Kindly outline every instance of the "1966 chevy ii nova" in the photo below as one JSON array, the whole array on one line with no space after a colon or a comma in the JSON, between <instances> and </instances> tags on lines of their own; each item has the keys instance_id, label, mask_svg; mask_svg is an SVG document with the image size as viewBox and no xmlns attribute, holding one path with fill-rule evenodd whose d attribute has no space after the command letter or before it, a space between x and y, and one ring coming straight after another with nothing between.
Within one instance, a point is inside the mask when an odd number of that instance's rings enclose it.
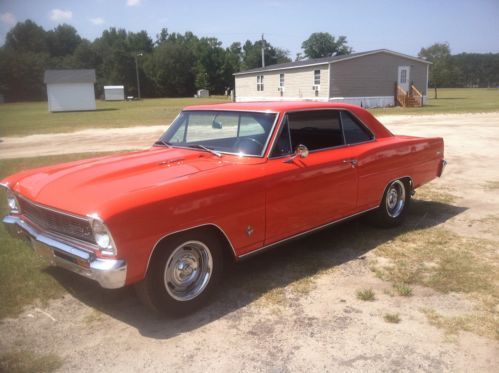
<instances>
[{"instance_id":1,"label":"1966 chevy ii nova","mask_svg":"<svg viewBox=\"0 0 499 373\"><path fill-rule=\"evenodd\" d=\"M231 256L237 260L293 238L359 214L369 212L379 226L393 226L402 222L413 190L442 174L445 165L442 138L422 138L393 135L368 112L359 107L343 104L300 102L236 103L189 107L183 110L163 135L149 150L89 159L21 172L1 180L1 185L6 188L10 213L2 220L12 235L29 239L35 251L49 259L51 263L97 281L104 288L116 288L135 284L141 299L156 310L173 314L183 314L202 304L213 290L221 274L223 261Z\"/></svg>"}]
</instances>

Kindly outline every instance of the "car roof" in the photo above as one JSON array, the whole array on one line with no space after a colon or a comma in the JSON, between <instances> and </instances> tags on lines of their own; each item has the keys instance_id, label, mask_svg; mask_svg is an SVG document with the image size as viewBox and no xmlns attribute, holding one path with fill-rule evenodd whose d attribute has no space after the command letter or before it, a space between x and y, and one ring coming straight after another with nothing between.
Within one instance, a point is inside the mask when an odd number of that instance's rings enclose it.
<instances>
[{"instance_id":1,"label":"car roof","mask_svg":"<svg viewBox=\"0 0 499 373\"><path fill-rule=\"evenodd\" d=\"M261 102L253 102L225 103L217 104L197 105L185 107L184 110L229 110L252 111L261 111L282 112L307 109L324 109L335 108L356 109L360 109L359 106L341 103L322 102L314 101L278 101L274 102L270 101L263 101Z\"/></svg>"}]
</instances>

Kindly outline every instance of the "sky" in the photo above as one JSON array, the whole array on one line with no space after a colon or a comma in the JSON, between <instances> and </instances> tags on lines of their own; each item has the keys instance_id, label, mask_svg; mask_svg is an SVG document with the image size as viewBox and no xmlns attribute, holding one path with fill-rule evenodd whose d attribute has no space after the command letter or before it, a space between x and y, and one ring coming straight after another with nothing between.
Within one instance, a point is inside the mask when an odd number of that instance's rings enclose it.
<instances>
[{"instance_id":1,"label":"sky","mask_svg":"<svg viewBox=\"0 0 499 373\"><path fill-rule=\"evenodd\" d=\"M448 42L454 55L462 52L475 53L499 53L499 0L375 0L317 0L313 1L293 0L206 0L202 1L188 0L24 0L0 0L0 45L3 45L7 32L19 21L30 19L48 30L64 23L74 26L82 37L92 40L101 35L102 31L110 27L124 28L134 32L145 30L153 40L162 28L167 28L171 33L191 31L198 36L217 37L226 47L235 41L258 40L264 32L265 39L275 46L288 50L292 59L301 51L301 43L314 32L328 32L336 36L347 35L348 44L357 52L378 49L388 49L415 56L420 49L436 42Z\"/></svg>"}]
</instances>

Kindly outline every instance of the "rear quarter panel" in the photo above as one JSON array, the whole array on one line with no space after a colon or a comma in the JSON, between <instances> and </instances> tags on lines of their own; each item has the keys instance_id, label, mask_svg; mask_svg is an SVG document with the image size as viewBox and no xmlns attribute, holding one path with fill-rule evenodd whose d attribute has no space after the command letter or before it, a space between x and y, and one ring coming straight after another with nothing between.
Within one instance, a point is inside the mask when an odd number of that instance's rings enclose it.
<instances>
[{"instance_id":1,"label":"rear quarter panel","mask_svg":"<svg viewBox=\"0 0 499 373\"><path fill-rule=\"evenodd\" d=\"M380 139L368 144L359 145L357 157L358 161L358 177L359 181L358 196L358 205L360 210L377 206L380 202L386 187L390 181L404 177L411 177L414 189L430 181L438 176L440 164L443 157L443 138L423 138L404 136L394 136Z\"/></svg>"}]
</instances>

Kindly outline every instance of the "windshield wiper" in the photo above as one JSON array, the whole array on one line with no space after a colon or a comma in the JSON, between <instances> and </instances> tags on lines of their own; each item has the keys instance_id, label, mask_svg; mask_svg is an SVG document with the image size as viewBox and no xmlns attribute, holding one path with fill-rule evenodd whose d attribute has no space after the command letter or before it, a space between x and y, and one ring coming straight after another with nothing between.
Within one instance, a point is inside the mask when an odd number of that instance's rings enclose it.
<instances>
[{"instance_id":1,"label":"windshield wiper","mask_svg":"<svg viewBox=\"0 0 499 373\"><path fill-rule=\"evenodd\" d=\"M157 140L153 145L162 145L167 147L171 147L171 143L165 141L160 139L161 140Z\"/></svg>"},{"instance_id":2,"label":"windshield wiper","mask_svg":"<svg viewBox=\"0 0 499 373\"><path fill-rule=\"evenodd\" d=\"M219 152L209 148L203 145L199 144L190 144L186 147L202 149L213 154L218 157L222 157L222 154Z\"/></svg>"}]
</instances>

